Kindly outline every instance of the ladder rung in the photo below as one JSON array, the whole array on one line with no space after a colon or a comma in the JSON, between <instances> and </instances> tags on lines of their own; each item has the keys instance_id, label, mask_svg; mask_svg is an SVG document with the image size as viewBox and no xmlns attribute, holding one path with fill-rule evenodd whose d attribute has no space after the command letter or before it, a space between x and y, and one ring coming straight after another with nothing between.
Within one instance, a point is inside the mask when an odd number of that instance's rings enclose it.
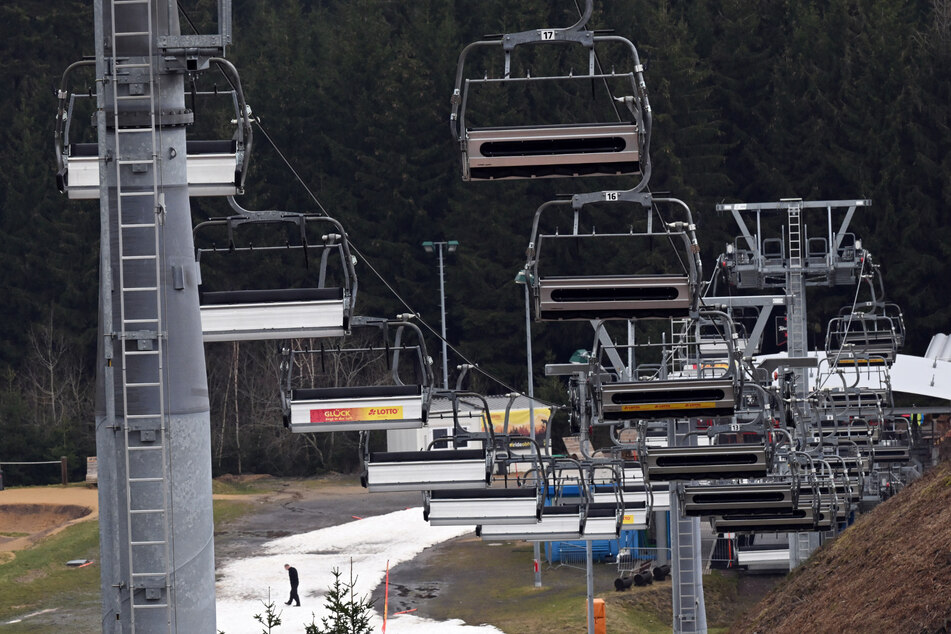
<instances>
[{"instance_id":1,"label":"ladder rung","mask_svg":"<svg viewBox=\"0 0 951 634\"><path fill-rule=\"evenodd\" d=\"M149 254L147 255L121 256L122 260L130 261L153 260L157 259L156 255Z\"/></svg>"},{"instance_id":2,"label":"ladder rung","mask_svg":"<svg viewBox=\"0 0 951 634\"><path fill-rule=\"evenodd\" d=\"M130 514L151 514L163 513L167 512L163 509L137 509L135 510L129 510ZM163 478L152 478L150 479L137 479L134 481L163 481Z\"/></svg>"},{"instance_id":3,"label":"ladder rung","mask_svg":"<svg viewBox=\"0 0 951 634\"><path fill-rule=\"evenodd\" d=\"M143 165L141 164L150 165L155 163L154 157L153 159L124 159L116 162L120 165Z\"/></svg>"},{"instance_id":4,"label":"ladder rung","mask_svg":"<svg viewBox=\"0 0 951 634\"><path fill-rule=\"evenodd\" d=\"M159 289L156 287L130 287L126 288L122 288L122 292L153 292Z\"/></svg>"},{"instance_id":5,"label":"ladder rung","mask_svg":"<svg viewBox=\"0 0 951 634\"><path fill-rule=\"evenodd\" d=\"M168 604L134 604L133 602L132 607L134 609L159 608L169 608Z\"/></svg>"},{"instance_id":6,"label":"ladder rung","mask_svg":"<svg viewBox=\"0 0 951 634\"><path fill-rule=\"evenodd\" d=\"M156 227L158 223L129 223L127 224L121 224L119 229L141 228L145 228Z\"/></svg>"},{"instance_id":7,"label":"ladder rung","mask_svg":"<svg viewBox=\"0 0 951 634\"><path fill-rule=\"evenodd\" d=\"M124 64L122 63L118 63L114 65L114 69L139 68L146 68L152 65L148 63L128 63Z\"/></svg>"},{"instance_id":8,"label":"ladder rung","mask_svg":"<svg viewBox=\"0 0 951 634\"><path fill-rule=\"evenodd\" d=\"M163 384L160 382L142 382L134 383L128 382L124 384L128 388L136 388L155 387L159 387Z\"/></svg>"},{"instance_id":9,"label":"ladder rung","mask_svg":"<svg viewBox=\"0 0 951 634\"><path fill-rule=\"evenodd\" d=\"M136 577L141 577L145 576L152 577L163 577L167 574L163 571L161 572L135 572L130 575ZM167 587L167 582L166 585Z\"/></svg>"},{"instance_id":10,"label":"ladder rung","mask_svg":"<svg viewBox=\"0 0 951 634\"><path fill-rule=\"evenodd\" d=\"M138 127L136 128L121 128L116 132L123 134L146 133L150 133L154 131L154 128L150 127Z\"/></svg>"},{"instance_id":11,"label":"ladder rung","mask_svg":"<svg viewBox=\"0 0 951 634\"><path fill-rule=\"evenodd\" d=\"M152 191L146 191L124 192L119 192L119 196L154 196L155 194L154 190Z\"/></svg>"},{"instance_id":12,"label":"ladder rung","mask_svg":"<svg viewBox=\"0 0 951 634\"><path fill-rule=\"evenodd\" d=\"M124 5L145 4L149 4L150 0L113 0L113 5Z\"/></svg>"},{"instance_id":13,"label":"ladder rung","mask_svg":"<svg viewBox=\"0 0 951 634\"><path fill-rule=\"evenodd\" d=\"M114 32L113 37L129 37L150 35L151 33L148 31L132 31L128 32Z\"/></svg>"},{"instance_id":14,"label":"ladder rung","mask_svg":"<svg viewBox=\"0 0 951 634\"><path fill-rule=\"evenodd\" d=\"M133 351L126 351L123 353L127 356L139 356L152 355L156 355L160 352L156 350L140 351L137 350Z\"/></svg>"},{"instance_id":15,"label":"ladder rung","mask_svg":"<svg viewBox=\"0 0 951 634\"><path fill-rule=\"evenodd\" d=\"M165 545L167 542L163 540L159 540L155 541L134 541L130 542L130 546L146 546Z\"/></svg>"},{"instance_id":16,"label":"ladder rung","mask_svg":"<svg viewBox=\"0 0 951 634\"><path fill-rule=\"evenodd\" d=\"M162 445L155 445L151 446L141 446L127 447L128 451L137 451L160 450L164 448Z\"/></svg>"},{"instance_id":17,"label":"ladder rung","mask_svg":"<svg viewBox=\"0 0 951 634\"><path fill-rule=\"evenodd\" d=\"M145 94L143 95L119 95L115 97L115 99L121 101L136 100L151 99L153 95L149 94Z\"/></svg>"}]
</instances>

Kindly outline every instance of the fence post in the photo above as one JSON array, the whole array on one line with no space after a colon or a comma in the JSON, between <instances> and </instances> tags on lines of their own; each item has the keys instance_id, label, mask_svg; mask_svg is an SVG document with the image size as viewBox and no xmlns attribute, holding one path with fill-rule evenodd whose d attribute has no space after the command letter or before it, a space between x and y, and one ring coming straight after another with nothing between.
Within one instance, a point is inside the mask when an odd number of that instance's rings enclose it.
<instances>
[{"instance_id":1,"label":"fence post","mask_svg":"<svg viewBox=\"0 0 951 634\"><path fill-rule=\"evenodd\" d=\"M67 471L68 473L67 464L67 456L61 456L60 462L61 464L61 477L62 485L66 486L68 482Z\"/></svg>"}]
</instances>

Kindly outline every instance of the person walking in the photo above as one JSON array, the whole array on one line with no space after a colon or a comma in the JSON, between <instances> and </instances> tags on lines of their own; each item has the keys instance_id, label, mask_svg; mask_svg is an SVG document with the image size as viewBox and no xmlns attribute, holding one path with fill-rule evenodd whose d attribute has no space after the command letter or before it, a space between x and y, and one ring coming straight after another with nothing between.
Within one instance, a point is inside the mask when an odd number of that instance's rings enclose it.
<instances>
[{"instance_id":1,"label":"person walking","mask_svg":"<svg viewBox=\"0 0 951 634\"><path fill-rule=\"evenodd\" d=\"M291 605L292 601L295 602L297 607L301 605L298 593L299 577L296 569L288 564L285 564L284 568L288 571L290 586L290 596L285 605Z\"/></svg>"}]
</instances>

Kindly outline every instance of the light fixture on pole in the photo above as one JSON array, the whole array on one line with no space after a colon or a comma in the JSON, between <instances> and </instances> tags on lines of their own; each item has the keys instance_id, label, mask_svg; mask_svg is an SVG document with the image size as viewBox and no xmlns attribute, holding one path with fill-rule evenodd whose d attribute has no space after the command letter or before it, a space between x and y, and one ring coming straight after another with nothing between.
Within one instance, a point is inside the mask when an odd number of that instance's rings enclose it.
<instances>
[{"instance_id":1,"label":"light fixture on pole","mask_svg":"<svg viewBox=\"0 0 951 634\"><path fill-rule=\"evenodd\" d=\"M443 389L448 389L448 359L446 335L446 320L445 297L444 274L444 258L443 254L444 250L450 254L455 252L459 246L459 242L455 240L447 241L426 241L422 242L422 247L426 253L437 253L440 287L441 327L442 349Z\"/></svg>"},{"instance_id":2,"label":"light fixture on pole","mask_svg":"<svg viewBox=\"0 0 951 634\"><path fill-rule=\"evenodd\" d=\"M528 274L523 268L515 277L515 284L524 285L525 311L526 350L527 364L529 409L529 428L530 438L533 444L536 440L535 418L534 411L534 392L532 346L530 310L530 296L528 284ZM534 586L541 587L540 558L540 543L534 540L533 548Z\"/></svg>"}]
</instances>

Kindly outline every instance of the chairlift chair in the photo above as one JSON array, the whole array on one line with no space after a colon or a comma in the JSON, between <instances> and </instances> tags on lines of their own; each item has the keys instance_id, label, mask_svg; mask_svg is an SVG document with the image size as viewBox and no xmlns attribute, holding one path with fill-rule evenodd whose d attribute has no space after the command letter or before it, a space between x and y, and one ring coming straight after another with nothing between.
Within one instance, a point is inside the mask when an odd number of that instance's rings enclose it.
<instances>
[{"instance_id":1,"label":"chairlift chair","mask_svg":"<svg viewBox=\"0 0 951 634\"><path fill-rule=\"evenodd\" d=\"M293 432L363 431L420 428L426 422L433 389L433 376L422 334L417 326L406 321L369 318L353 318L351 325L355 332L367 332L383 340L374 345L297 350L284 349L282 367L284 383L281 395L285 424ZM368 385L328 387L300 387L302 360L314 365L321 364L326 356L338 360L349 357L365 359L367 355L377 355L389 370L390 384L379 384L378 378ZM403 343L403 335L407 332L415 333L416 341L408 345ZM414 383L404 383L403 374L409 374ZM410 361L401 367L400 360L408 357ZM413 365L410 373L405 372L405 365Z\"/></svg>"},{"instance_id":2,"label":"chairlift chair","mask_svg":"<svg viewBox=\"0 0 951 634\"><path fill-rule=\"evenodd\" d=\"M796 507L798 502L798 489L790 480L764 483L739 483L708 485L685 484L681 489L682 503L682 512L688 516L703 516L720 515L726 513L753 513L765 509L783 509L790 510Z\"/></svg>"},{"instance_id":3,"label":"chairlift chair","mask_svg":"<svg viewBox=\"0 0 951 634\"><path fill-rule=\"evenodd\" d=\"M561 506L543 506L541 518L536 524L488 524L476 526L476 534L484 541L510 541L514 540L543 541L578 540L582 538L584 523L583 506L578 504Z\"/></svg>"},{"instance_id":4,"label":"chairlift chair","mask_svg":"<svg viewBox=\"0 0 951 634\"><path fill-rule=\"evenodd\" d=\"M544 492L547 488L544 466L539 455L536 459L537 465L532 469L532 474L518 479L513 486L506 477L504 486L493 485L487 488L481 486L471 489L433 490L424 493L424 519L434 526L450 525L533 524L540 521L544 502ZM540 455L540 450L537 444L530 443Z\"/></svg>"},{"instance_id":5,"label":"chairlift chair","mask_svg":"<svg viewBox=\"0 0 951 634\"><path fill-rule=\"evenodd\" d=\"M547 321L685 317L698 309L700 265L695 231L689 208L679 201L630 192L598 192L573 198L571 202L558 200L546 202L536 212L524 271L536 320ZM594 254L601 252L606 254L626 244L633 254L651 241L655 241L674 254L681 269L669 272L645 274L624 272L605 274L602 270L553 272L560 258L548 255L547 244L553 249L572 242ZM583 233L580 228L580 216L585 207L595 203L617 208L620 214L634 202L634 208L646 211L645 227L637 232L630 226L621 231L592 230ZM571 231L553 233L542 228L542 217L568 204L572 205ZM654 203L670 203L684 210L685 220L674 222L655 221Z\"/></svg>"},{"instance_id":6,"label":"chairlift chair","mask_svg":"<svg viewBox=\"0 0 951 634\"><path fill-rule=\"evenodd\" d=\"M232 138L223 140L190 140L186 142L185 166L189 196L231 196L243 193L250 158L252 143L251 111L245 101L237 71L226 59L216 57L209 60L222 70L234 87L231 91L194 91L193 95L203 97L223 96L231 100L234 112L232 124L236 127ZM100 195L100 163L113 157L99 157L99 144L73 141L71 135L77 101L94 98L94 93L84 94L70 91L68 83L69 76L75 69L89 64L78 62L70 66L64 74L58 94L58 111L54 133L57 169L56 178L58 189L72 199L98 199ZM146 112L138 113L120 113L119 129L142 129L153 125ZM161 113L162 125L191 125L194 120L194 111L188 110ZM123 176L123 188L133 192L136 187L136 180L141 179L143 191L152 189L152 175L140 176L133 171ZM106 116L108 125L112 125L113 116ZM176 157L172 156L164 160L175 161Z\"/></svg>"},{"instance_id":7,"label":"chairlift chair","mask_svg":"<svg viewBox=\"0 0 951 634\"><path fill-rule=\"evenodd\" d=\"M361 482L370 492L387 491L412 491L467 490L487 487L491 477L491 456L484 447L480 449L431 449L427 451L383 452L370 452L366 464L366 470Z\"/></svg>"},{"instance_id":8,"label":"chairlift chair","mask_svg":"<svg viewBox=\"0 0 951 634\"><path fill-rule=\"evenodd\" d=\"M737 444L700 447L678 447L650 448L643 459L649 480L683 480L763 477L767 475L768 469L766 446L759 444Z\"/></svg>"},{"instance_id":9,"label":"chairlift chair","mask_svg":"<svg viewBox=\"0 0 951 634\"><path fill-rule=\"evenodd\" d=\"M778 510L769 510L755 513L741 512L726 513L713 517L714 531L721 532L809 532L828 529L832 527L832 515L826 510L815 511L811 506L799 506L788 511Z\"/></svg>"},{"instance_id":10,"label":"chairlift chair","mask_svg":"<svg viewBox=\"0 0 951 634\"><path fill-rule=\"evenodd\" d=\"M640 189L646 186L650 171L648 155L651 125L651 114L640 60L635 46L623 37L599 34L585 28L592 11L592 0L587 0L585 12L577 23L567 28L539 29L505 35L472 43L464 48L458 59L450 122L453 136L460 144L463 181L586 176L641 175ZM580 82L623 82L632 94L615 98L627 111L627 119L612 122L574 123L478 128L468 126L467 113L471 88L478 86L508 87L534 85L543 82L561 85ZM586 69L547 76L529 72L523 77L512 76L512 55L518 47L529 45L536 50L550 51L553 45L579 46L587 51L588 61ZM501 77L467 77L466 59L472 51L502 48L504 68ZM606 72L600 70L597 51L610 46L619 46L629 59L627 70Z\"/></svg>"},{"instance_id":11,"label":"chairlift chair","mask_svg":"<svg viewBox=\"0 0 951 634\"><path fill-rule=\"evenodd\" d=\"M203 254L206 268L208 256L227 255L249 257L253 254L280 256L299 252L308 268L312 259L318 266L315 283L305 288L206 291L200 287L199 294L203 340L209 342L328 337L339 337L348 333L357 293L357 280L346 232L338 221L325 216L282 212L247 212L234 216L211 220L198 224L194 231L197 238L218 228L227 229L221 244L196 248L196 260L201 266ZM279 227L283 225L292 228L296 241L281 244L249 241L239 244L234 236L239 228ZM337 264L337 286L329 286L327 282L331 254ZM312 227L327 227L326 232L311 237Z\"/></svg>"}]
</instances>

